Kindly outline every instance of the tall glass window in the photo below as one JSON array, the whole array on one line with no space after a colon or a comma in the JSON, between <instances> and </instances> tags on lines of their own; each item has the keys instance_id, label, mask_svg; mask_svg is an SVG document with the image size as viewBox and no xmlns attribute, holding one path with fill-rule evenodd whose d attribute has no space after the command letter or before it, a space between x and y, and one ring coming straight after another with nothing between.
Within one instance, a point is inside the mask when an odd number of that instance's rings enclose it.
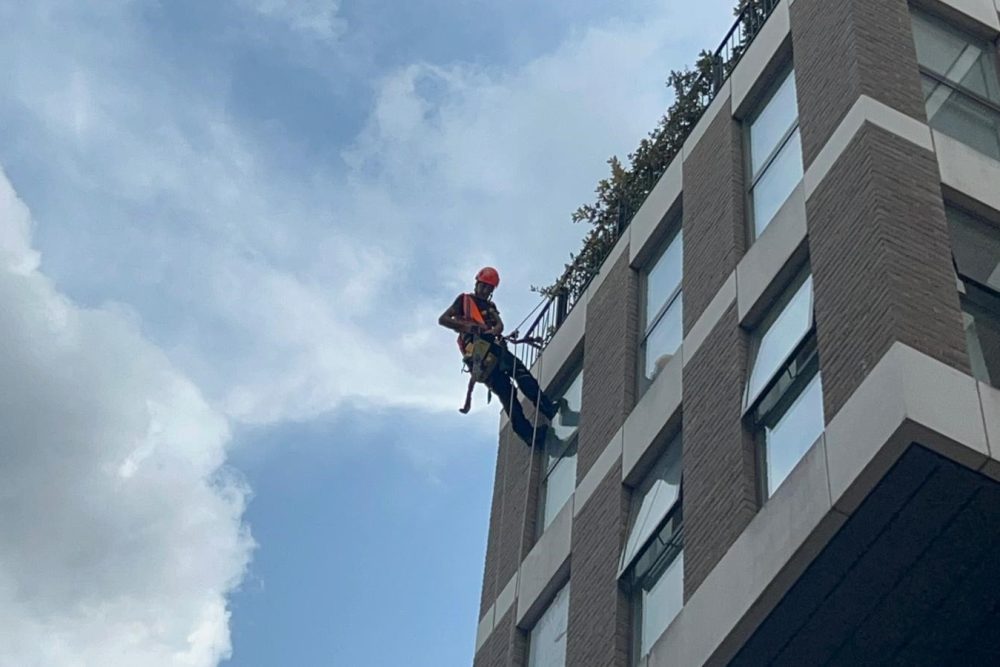
<instances>
[{"instance_id":1,"label":"tall glass window","mask_svg":"<svg viewBox=\"0 0 1000 667\"><path fill-rule=\"evenodd\" d=\"M924 12L915 9L912 13L913 33L921 75L925 105L929 122L932 127L995 159L1000 160L1000 86L995 49L992 44L955 28Z\"/></svg>"},{"instance_id":2,"label":"tall glass window","mask_svg":"<svg viewBox=\"0 0 1000 667\"><path fill-rule=\"evenodd\" d=\"M648 652L683 607L683 549L681 471L682 446L679 434L670 443L639 486L633 492L628 535L621 557L619 571L631 593L633 610L633 663L638 663Z\"/></svg>"},{"instance_id":3,"label":"tall glass window","mask_svg":"<svg viewBox=\"0 0 1000 667\"><path fill-rule=\"evenodd\" d=\"M577 432L582 401L582 389L583 377L582 370L578 370L555 400L559 406L559 412L551 423L553 437L548 438L545 446L544 459L543 491L541 509L541 530L547 528L575 490L577 454Z\"/></svg>"},{"instance_id":4,"label":"tall glass window","mask_svg":"<svg viewBox=\"0 0 1000 667\"><path fill-rule=\"evenodd\" d=\"M770 497L822 432L824 427L823 399L814 327L811 274L803 272L790 286L765 318L754 337L754 350L745 392L744 405L751 416L762 461L763 491Z\"/></svg>"},{"instance_id":5,"label":"tall glass window","mask_svg":"<svg viewBox=\"0 0 1000 667\"><path fill-rule=\"evenodd\" d=\"M754 236L758 238L800 181L803 173L801 144L799 132L796 87L793 70L783 77L771 96L749 124L750 172L750 197L752 204Z\"/></svg>"},{"instance_id":6,"label":"tall glass window","mask_svg":"<svg viewBox=\"0 0 1000 667\"><path fill-rule=\"evenodd\" d=\"M536 623L529 636L528 667L564 667L566 663L566 640L570 586L569 581L557 594L546 610Z\"/></svg>"},{"instance_id":7,"label":"tall glass window","mask_svg":"<svg viewBox=\"0 0 1000 667\"><path fill-rule=\"evenodd\" d=\"M682 303L683 243L682 232L677 231L666 247L644 274L643 336L640 347L640 354L643 370L640 380L640 392L644 392L656 377L677 352L683 338Z\"/></svg>"},{"instance_id":8,"label":"tall glass window","mask_svg":"<svg viewBox=\"0 0 1000 667\"><path fill-rule=\"evenodd\" d=\"M949 221L955 266L958 272L960 297L967 346L973 374L978 380L996 387L1000 387L1000 229L988 222L957 208L947 207L947 216Z\"/></svg>"}]
</instances>

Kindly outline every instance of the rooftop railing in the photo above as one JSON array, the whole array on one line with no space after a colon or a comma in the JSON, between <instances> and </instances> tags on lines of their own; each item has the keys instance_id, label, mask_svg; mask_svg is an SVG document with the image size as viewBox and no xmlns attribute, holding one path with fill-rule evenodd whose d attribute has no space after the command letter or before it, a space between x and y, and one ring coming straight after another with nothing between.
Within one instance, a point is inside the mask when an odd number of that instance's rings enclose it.
<instances>
[{"instance_id":1,"label":"rooftop railing","mask_svg":"<svg viewBox=\"0 0 1000 667\"><path fill-rule=\"evenodd\" d=\"M615 223L607 238L599 239L601 254L596 263L590 256L585 280L573 289L565 287L558 288L544 300L541 309L520 337L538 340L539 345L521 345L517 354L527 366L531 366L565 320L599 270L600 265L610 252L669 165L674 156L668 156L659 169L635 175L627 185L617 208ZM750 0L744 6L718 48L710 56L710 67L704 69L683 100L696 108L696 120L688 126L687 135L694 129L697 121L713 101L740 60L781 0ZM567 284L567 275L580 271L582 256L569 265L557 284Z\"/></svg>"}]
</instances>

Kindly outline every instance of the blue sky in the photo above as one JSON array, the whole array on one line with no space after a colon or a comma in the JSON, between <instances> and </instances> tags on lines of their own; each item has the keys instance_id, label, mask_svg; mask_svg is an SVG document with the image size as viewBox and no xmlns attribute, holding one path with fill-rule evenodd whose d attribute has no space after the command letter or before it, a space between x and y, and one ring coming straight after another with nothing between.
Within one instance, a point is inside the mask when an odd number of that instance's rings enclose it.
<instances>
[{"instance_id":1,"label":"blue sky","mask_svg":"<svg viewBox=\"0 0 1000 667\"><path fill-rule=\"evenodd\" d=\"M0 102L0 378L0 452L5 458L0 505L0 643L0 662L15 664L196 665L463 665L472 658L496 446L497 402L458 416L464 385L451 338L435 319L484 263L501 269L500 308L512 326L536 303L529 285L551 283L585 232L568 221L607 170L607 156L627 153L655 123L668 101L665 75L720 39L731 21L731 0L601 3L592 0L508 3L368 0L139 0L0 2L0 59L5 73Z\"/></svg>"}]
</instances>

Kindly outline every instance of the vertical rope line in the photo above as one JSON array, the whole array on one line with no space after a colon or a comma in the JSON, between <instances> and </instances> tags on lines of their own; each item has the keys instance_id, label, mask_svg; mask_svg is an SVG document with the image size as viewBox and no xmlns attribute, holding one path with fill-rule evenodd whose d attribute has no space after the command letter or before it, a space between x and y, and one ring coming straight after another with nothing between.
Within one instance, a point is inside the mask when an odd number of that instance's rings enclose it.
<instances>
[{"instance_id":1,"label":"vertical rope line","mask_svg":"<svg viewBox=\"0 0 1000 667\"><path fill-rule=\"evenodd\" d=\"M520 575L529 497L532 485L531 475L533 470L533 465L536 445L538 416L540 411L540 401L542 392L544 349L538 356L539 365L537 381L538 389L535 402L535 410L532 425L533 429L531 446L529 454L529 464L525 490L517 556L516 583L516 593L519 593ZM507 656L507 667L513 667L517 620L517 610L518 596L516 594L513 615L510 625Z\"/></svg>"}]
</instances>

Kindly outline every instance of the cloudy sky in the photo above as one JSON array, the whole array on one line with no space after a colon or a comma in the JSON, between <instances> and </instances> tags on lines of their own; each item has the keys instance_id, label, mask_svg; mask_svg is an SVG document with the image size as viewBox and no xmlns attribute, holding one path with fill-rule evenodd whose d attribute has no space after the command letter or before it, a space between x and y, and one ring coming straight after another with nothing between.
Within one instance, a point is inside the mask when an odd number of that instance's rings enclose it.
<instances>
[{"instance_id":1,"label":"cloudy sky","mask_svg":"<svg viewBox=\"0 0 1000 667\"><path fill-rule=\"evenodd\" d=\"M586 231L568 221L576 206L589 201L609 155L627 153L653 125L669 101L665 75L720 39L731 21L731 1L475 0L0 0L0 457L0 665L406 665L436 667L471 663L496 446L497 403L458 415L464 386L451 334L436 325L436 318L484 263L499 267L503 282L495 297L511 325L537 302L528 286L551 282Z\"/></svg>"}]
</instances>

